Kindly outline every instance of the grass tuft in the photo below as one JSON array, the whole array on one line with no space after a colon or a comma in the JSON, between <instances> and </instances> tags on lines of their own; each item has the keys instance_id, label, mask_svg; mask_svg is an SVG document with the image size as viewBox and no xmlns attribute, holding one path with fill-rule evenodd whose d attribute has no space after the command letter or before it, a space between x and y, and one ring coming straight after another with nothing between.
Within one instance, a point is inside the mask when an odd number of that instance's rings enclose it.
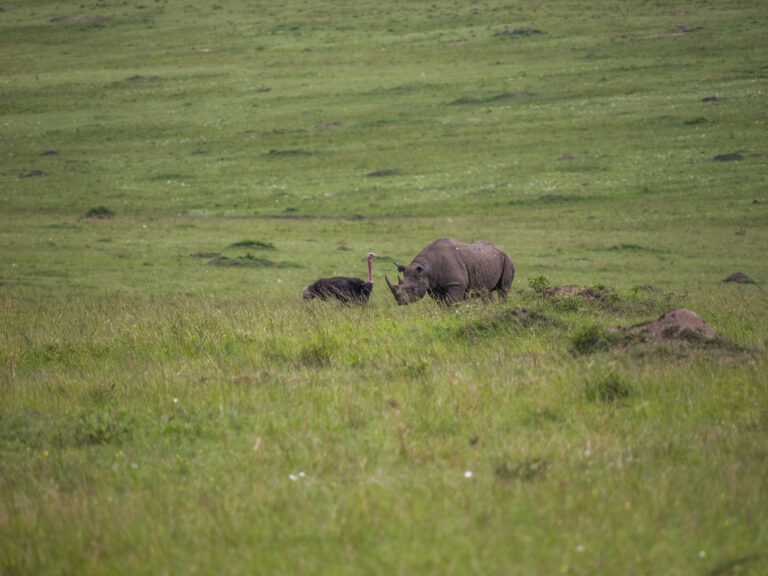
<instances>
[{"instance_id":1,"label":"grass tuft","mask_svg":"<svg viewBox=\"0 0 768 576\"><path fill-rule=\"evenodd\" d=\"M251 248L272 250L276 249L275 245L270 242L255 240L243 240L230 245L230 248Z\"/></svg>"},{"instance_id":2,"label":"grass tuft","mask_svg":"<svg viewBox=\"0 0 768 576\"><path fill-rule=\"evenodd\" d=\"M621 376L615 373L610 373L588 381L586 387L586 399L593 402L615 402L623 400L629 397L632 393L632 389Z\"/></svg>"},{"instance_id":3,"label":"grass tuft","mask_svg":"<svg viewBox=\"0 0 768 576\"><path fill-rule=\"evenodd\" d=\"M231 258L226 256L220 255L213 257L207 264L219 267L230 267L237 268L241 267L252 268L300 268L299 264L285 261L277 262L265 258L257 257L249 253L245 255Z\"/></svg>"},{"instance_id":4,"label":"grass tuft","mask_svg":"<svg viewBox=\"0 0 768 576\"><path fill-rule=\"evenodd\" d=\"M102 205L90 209L85 213L84 217L88 219L113 219L115 216L115 212L108 208Z\"/></svg>"}]
</instances>

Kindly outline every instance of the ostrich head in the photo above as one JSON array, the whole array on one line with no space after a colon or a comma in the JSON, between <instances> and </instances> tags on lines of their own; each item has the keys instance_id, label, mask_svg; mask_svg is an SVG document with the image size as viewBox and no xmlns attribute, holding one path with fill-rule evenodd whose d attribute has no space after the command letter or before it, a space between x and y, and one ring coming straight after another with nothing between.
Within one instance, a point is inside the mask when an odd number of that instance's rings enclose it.
<instances>
[{"instance_id":1,"label":"ostrich head","mask_svg":"<svg viewBox=\"0 0 768 576\"><path fill-rule=\"evenodd\" d=\"M372 259L378 256L374 253L369 253L368 256L368 268L369 272L368 281L369 283L373 283L372 270Z\"/></svg>"}]
</instances>

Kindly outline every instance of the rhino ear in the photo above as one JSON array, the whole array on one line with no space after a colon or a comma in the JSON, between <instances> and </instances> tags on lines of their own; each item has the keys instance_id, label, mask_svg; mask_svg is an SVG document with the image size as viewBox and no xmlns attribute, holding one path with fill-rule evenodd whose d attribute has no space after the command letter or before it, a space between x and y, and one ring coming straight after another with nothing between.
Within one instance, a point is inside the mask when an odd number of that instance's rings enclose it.
<instances>
[{"instance_id":1,"label":"rhino ear","mask_svg":"<svg viewBox=\"0 0 768 576\"><path fill-rule=\"evenodd\" d=\"M397 268L399 273L404 273L406 267L401 265L398 265L396 262L395 264Z\"/></svg>"}]
</instances>

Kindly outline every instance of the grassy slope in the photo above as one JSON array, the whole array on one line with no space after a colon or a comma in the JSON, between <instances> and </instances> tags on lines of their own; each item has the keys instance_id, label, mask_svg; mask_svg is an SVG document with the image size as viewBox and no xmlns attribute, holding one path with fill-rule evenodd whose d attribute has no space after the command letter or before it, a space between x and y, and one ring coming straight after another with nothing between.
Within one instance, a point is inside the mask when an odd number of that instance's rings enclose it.
<instances>
[{"instance_id":1,"label":"grassy slope","mask_svg":"<svg viewBox=\"0 0 768 576\"><path fill-rule=\"evenodd\" d=\"M0 374L0 565L5 573L113 572L352 573L705 573L719 569L759 575L765 568L768 403L765 360L766 298L760 287L723 285L719 280L737 270L766 279L765 90L766 21L761 9L739 2L668 7L650 3L292 3L6 3L0 13L0 200L2 367ZM509 304L441 310L428 301L400 310L379 284L367 310L300 304L300 287L321 275L364 275L366 251L377 251L376 280L440 235L493 240L511 254L518 268L512 300L543 316L526 327L508 317ZM673 305L698 310L734 347L716 350L669 346L574 354L572 340L587 325L610 327L652 318ZM527 287L541 273L556 283L615 285L616 302L542 302ZM269 258L275 268L220 268L193 253ZM100 204L117 212L114 220L86 220L82 214ZM512 39L498 33L525 26L546 32ZM232 247L241 240L271 242L275 249ZM714 156L737 152L742 161L713 162ZM683 23L692 31L665 37Z\"/></svg>"}]
</instances>

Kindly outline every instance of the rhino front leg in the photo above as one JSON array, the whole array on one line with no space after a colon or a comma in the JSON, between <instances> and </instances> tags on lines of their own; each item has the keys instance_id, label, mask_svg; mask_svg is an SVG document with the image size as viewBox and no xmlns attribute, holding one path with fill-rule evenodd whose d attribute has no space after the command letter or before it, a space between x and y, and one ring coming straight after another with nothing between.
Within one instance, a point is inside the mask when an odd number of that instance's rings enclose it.
<instances>
[{"instance_id":1,"label":"rhino front leg","mask_svg":"<svg viewBox=\"0 0 768 576\"><path fill-rule=\"evenodd\" d=\"M450 283L446 285L446 289L444 299L445 303L449 305L463 300L466 292L466 286L460 283Z\"/></svg>"}]
</instances>

